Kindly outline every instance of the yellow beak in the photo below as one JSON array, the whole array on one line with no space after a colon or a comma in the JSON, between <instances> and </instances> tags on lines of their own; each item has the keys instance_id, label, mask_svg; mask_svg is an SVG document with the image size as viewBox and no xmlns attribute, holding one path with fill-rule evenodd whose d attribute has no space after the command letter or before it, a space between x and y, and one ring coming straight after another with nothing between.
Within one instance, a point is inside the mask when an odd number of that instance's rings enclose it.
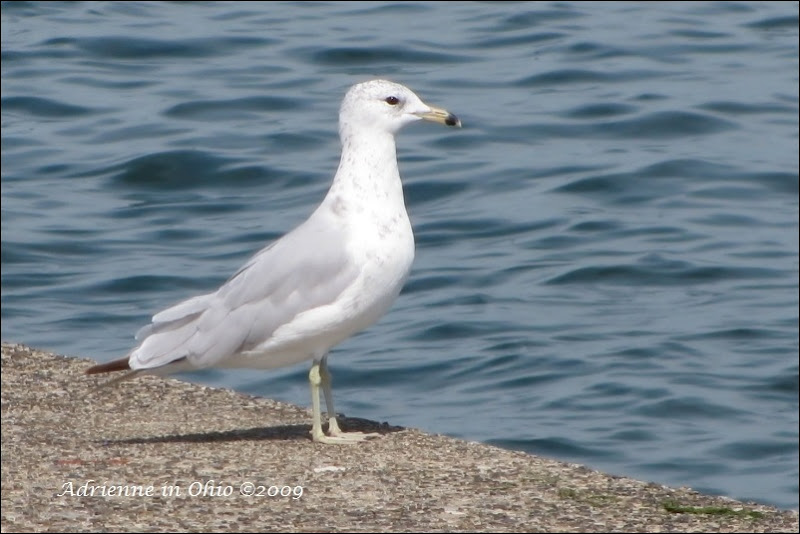
<instances>
[{"instance_id":1,"label":"yellow beak","mask_svg":"<svg viewBox=\"0 0 800 534\"><path fill-rule=\"evenodd\" d=\"M419 115L422 119L442 124L453 127L461 127L461 121L454 115L446 110L429 106L430 111Z\"/></svg>"}]
</instances>

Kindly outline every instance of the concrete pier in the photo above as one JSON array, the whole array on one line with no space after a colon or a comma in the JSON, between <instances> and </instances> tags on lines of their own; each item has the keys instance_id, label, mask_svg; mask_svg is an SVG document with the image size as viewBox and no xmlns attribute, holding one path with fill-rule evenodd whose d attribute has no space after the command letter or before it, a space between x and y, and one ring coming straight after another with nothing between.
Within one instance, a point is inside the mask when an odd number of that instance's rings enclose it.
<instances>
[{"instance_id":1,"label":"concrete pier","mask_svg":"<svg viewBox=\"0 0 800 534\"><path fill-rule=\"evenodd\" d=\"M598 472L581 466L361 419L344 418L344 429L380 432L382 438L354 445L321 445L310 441L310 411L270 400L168 379L141 377L107 388L94 387L108 379L84 376L83 371L95 362L38 351L20 344L2 344L2 532L129 531L201 531L386 532L411 531L597 532L798 532L798 512L700 494L685 488L678 489Z\"/></svg>"}]
</instances>

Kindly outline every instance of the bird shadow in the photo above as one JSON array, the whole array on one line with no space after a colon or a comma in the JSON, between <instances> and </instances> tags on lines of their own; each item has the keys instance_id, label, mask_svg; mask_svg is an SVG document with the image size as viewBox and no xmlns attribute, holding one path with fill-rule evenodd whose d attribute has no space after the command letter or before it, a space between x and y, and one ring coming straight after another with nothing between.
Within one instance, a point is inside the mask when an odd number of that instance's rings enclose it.
<instances>
[{"instance_id":1,"label":"bird shadow","mask_svg":"<svg viewBox=\"0 0 800 534\"><path fill-rule=\"evenodd\" d=\"M224 431L215 431L181 434L111 440L98 440L105 446L115 445L163 443L201 443L247 441L258 441L262 440L271 441L311 441L311 425L305 424L295 424L291 425L279 425L267 427L257 427ZM375 433L383 435L404 431L404 427L382 423L361 418L350 418L340 414L337 418L342 430L346 432L352 432ZM322 427L327 431L327 422Z\"/></svg>"}]
</instances>

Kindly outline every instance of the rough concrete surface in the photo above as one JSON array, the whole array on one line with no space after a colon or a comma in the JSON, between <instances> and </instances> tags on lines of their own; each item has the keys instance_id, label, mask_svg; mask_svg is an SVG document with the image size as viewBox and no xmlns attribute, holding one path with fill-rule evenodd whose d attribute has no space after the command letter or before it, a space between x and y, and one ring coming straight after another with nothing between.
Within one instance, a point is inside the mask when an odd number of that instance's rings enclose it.
<instances>
[{"instance_id":1,"label":"rough concrete surface","mask_svg":"<svg viewBox=\"0 0 800 534\"><path fill-rule=\"evenodd\" d=\"M584 467L475 443L359 419L343 419L344 429L381 432L382 438L354 445L321 445L309 440L310 411L275 401L168 379L142 377L107 388L94 387L108 378L87 377L82 372L94 362L38 351L19 344L2 344L2 532L149 531L369 531L665 532L798 532L798 513L752 503L744 503L598 472Z\"/></svg>"}]
</instances>

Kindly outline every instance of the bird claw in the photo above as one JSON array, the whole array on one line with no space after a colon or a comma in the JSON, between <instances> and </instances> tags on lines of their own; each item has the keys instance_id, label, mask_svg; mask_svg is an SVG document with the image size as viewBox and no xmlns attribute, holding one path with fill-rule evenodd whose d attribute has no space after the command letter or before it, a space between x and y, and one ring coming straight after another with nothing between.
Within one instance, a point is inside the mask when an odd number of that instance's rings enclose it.
<instances>
[{"instance_id":1,"label":"bird claw","mask_svg":"<svg viewBox=\"0 0 800 534\"><path fill-rule=\"evenodd\" d=\"M319 435L312 436L313 441L326 444L353 444L381 437L381 435L377 433L347 432L340 432L333 435L327 435L323 433Z\"/></svg>"},{"instance_id":2,"label":"bird claw","mask_svg":"<svg viewBox=\"0 0 800 534\"><path fill-rule=\"evenodd\" d=\"M312 441L329 444L353 444L381 437L381 434L377 433L349 432L342 431L339 426L336 418L331 418L328 424L329 426L327 435L320 430L316 431L312 429Z\"/></svg>"}]
</instances>

